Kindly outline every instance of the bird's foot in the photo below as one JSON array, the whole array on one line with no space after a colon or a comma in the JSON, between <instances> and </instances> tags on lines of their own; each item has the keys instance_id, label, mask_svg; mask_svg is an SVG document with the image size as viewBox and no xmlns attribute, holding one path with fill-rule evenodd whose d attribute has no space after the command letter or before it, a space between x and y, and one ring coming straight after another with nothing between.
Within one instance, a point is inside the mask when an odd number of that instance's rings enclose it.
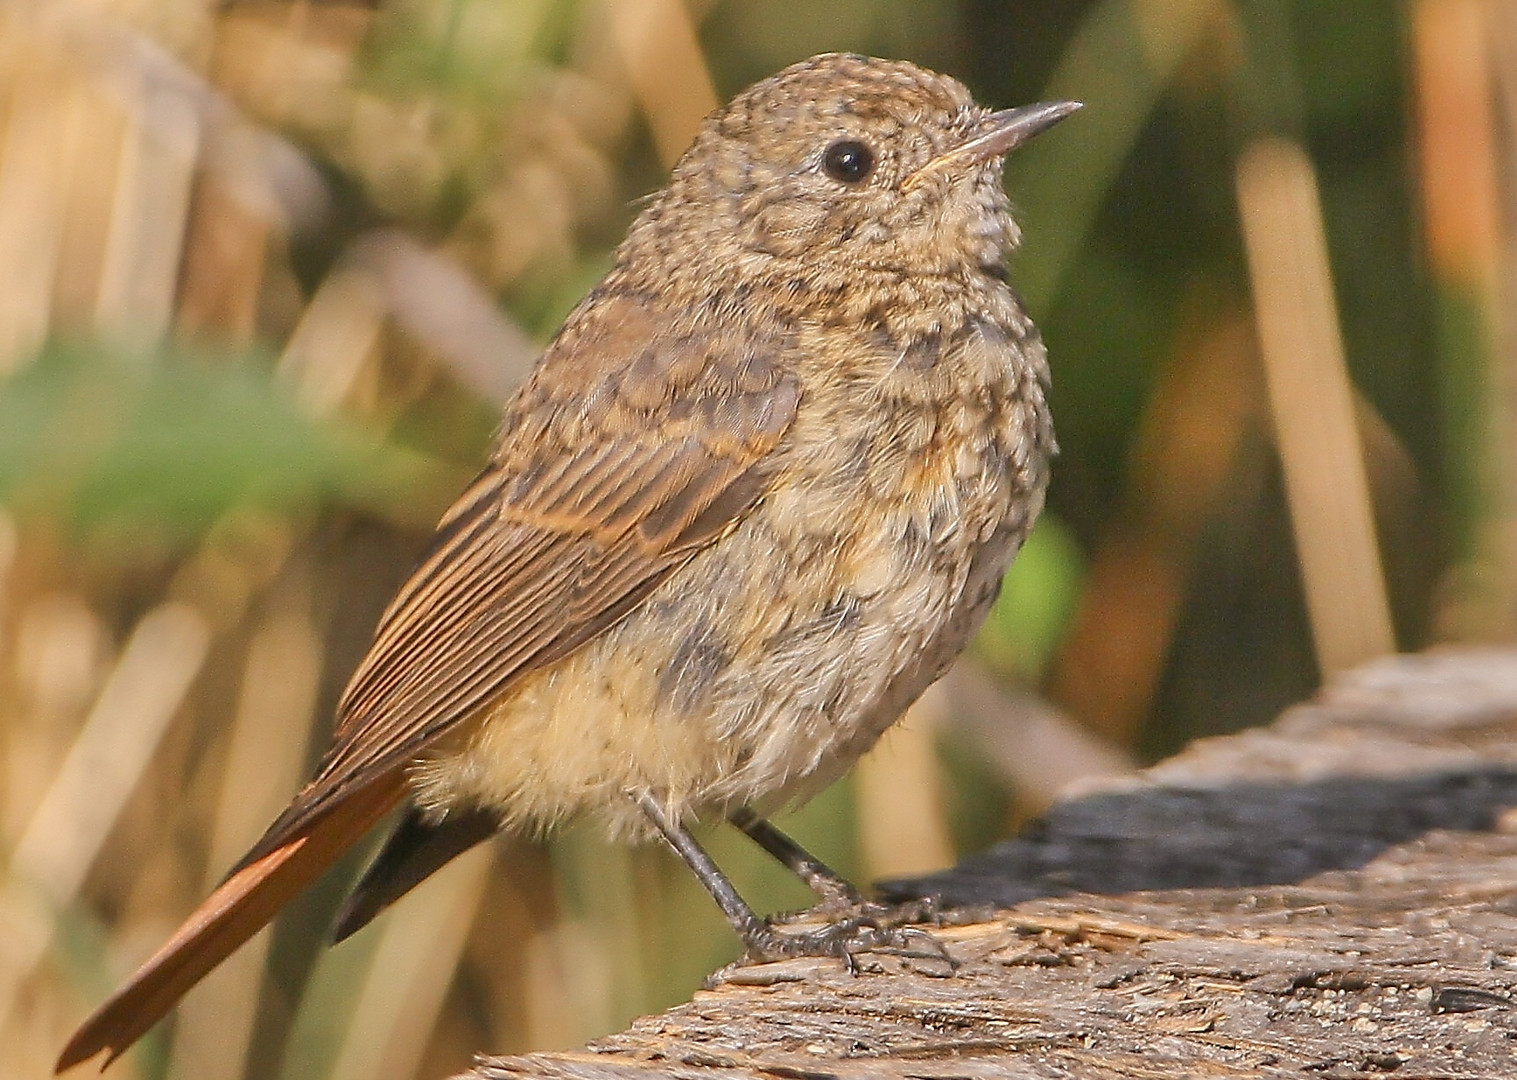
<instances>
[{"instance_id":1,"label":"bird's foot","mask_svg":"<svg viewBox=\"0 0 1517 1080\"><path fill-rule=\"evenodd\" d=\"M897 903L886 903L867 899L855 891L827 896L811 908L790 914L775 916L769 920L769 925L788 925L820 918L830 922L844 922L850 920L862 920L881 928L899 928L915 924L946 925L950 920L945 917L945 910L936 897L919 898Z\"/></svg>"},{"instance_id":2,"label":"bird's foot","mask_svg":"<svg viewBox=\"0 0 1517 1080\"><path fill-rule=\"evenodd\" d=\"M879 904L865 903L860 910L809 929L789 929L786 921L766 921L745 935L746 958L749 962L762 963L801 957L833 957L843 960L850 973L858 973L858 957L863 954L882 953L909 959L938 961L952 970L958 966L941 942L926 930L896 922L894 909Z\"/></svg>"}]
</instances>

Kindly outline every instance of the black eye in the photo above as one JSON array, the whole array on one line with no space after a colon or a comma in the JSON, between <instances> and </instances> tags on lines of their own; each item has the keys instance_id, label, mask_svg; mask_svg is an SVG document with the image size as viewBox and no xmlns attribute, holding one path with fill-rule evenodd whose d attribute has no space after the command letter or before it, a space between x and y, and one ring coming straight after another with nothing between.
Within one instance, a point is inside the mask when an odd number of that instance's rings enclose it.
<instances>
[{"instance_id":1,"label":"black eye","mask_svg":"<svg viewBox=\"0 0 1517 1080\"><path fill-rule=\"evenodd\" d=\"M828 146L824 154L823 167L828 176L843 183L856 184L867 178L874 168L875 162L874 154L865 143L855 140L840 140Z\"/></svg>"}]
</instances>

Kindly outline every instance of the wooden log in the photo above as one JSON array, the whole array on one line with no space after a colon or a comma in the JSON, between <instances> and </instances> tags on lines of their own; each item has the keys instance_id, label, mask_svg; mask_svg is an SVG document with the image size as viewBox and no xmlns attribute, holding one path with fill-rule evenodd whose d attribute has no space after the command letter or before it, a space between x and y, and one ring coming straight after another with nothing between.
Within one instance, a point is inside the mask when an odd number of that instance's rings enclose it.
<instances>
[{"instance_id":1,"label":"wooden log","mask_svg":"<svg viewBox=\"0 0 1517 1080\"><path fill-rule=\"evenodd\" d=\"M871 953L851 975L839 961L801 960L726 969L690 1001L574 1052L481 1059L466 1080L680 1077L701 1080L740 1078L986 1077L1145 1080L1162 1077L1258 1078L1395 1076L1399 1080L1508 1080L1517 1075L1517 814L1517 652L1483 649L1391 658L1356 669L1267 728L1203 742L1132 780L1067 797L1029 832L941 874L883 886L895 901L936 897L940 922L933 930L957 965Z\"/></svg>"}]
</instances>

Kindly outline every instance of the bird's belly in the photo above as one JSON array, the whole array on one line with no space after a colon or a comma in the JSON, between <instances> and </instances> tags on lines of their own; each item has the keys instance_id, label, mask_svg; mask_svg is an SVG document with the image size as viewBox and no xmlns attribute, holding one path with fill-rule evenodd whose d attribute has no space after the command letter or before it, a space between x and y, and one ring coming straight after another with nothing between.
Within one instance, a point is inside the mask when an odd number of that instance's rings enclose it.
<instances>
[{"instance_id":1,"label":"bird's belly","mask_svg":"<svg viewBox=\"0 0 1517 1080\"><path fill-rule=\"evenodd\" d=\"M980 623L1041 499L1041 492L1014 491L1002 479L981 477L973 485L947 479L953 489L880 498L879 485L852 484L842 496L807 484L777 487L733 532L699 553L622 622L566 658L521 680L489 713L465 744L435 754L412 773L419 802L441 808L463 802L494 806L509 824L542 827L585 811L605 816L615 833L643 833L646 825L628 793L651 789L681 813L712 812L747 804L767 808L810 793L849 766L951 662Z\"/></svg>"}]
</instances>

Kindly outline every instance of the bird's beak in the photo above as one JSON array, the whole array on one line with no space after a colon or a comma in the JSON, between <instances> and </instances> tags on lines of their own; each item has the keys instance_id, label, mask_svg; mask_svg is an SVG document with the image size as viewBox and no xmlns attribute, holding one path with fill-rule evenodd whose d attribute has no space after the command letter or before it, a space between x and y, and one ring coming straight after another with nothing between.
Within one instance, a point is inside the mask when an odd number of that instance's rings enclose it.
<instances>
[{"instance_id":1,"label":"bird's beak","mask_svg":"<svg viewBox=\"0 0 1517 1080\"><path fill-rule=\"evenodd\" d=\"M1054 101L999 111L985 117L975 134L961 144L932 159L905 179L902 187L908 191L928 176L944 168L959 164L979 162L1003 156L1083 107L1080 101Z\"/></svg>"}]
</instances>

